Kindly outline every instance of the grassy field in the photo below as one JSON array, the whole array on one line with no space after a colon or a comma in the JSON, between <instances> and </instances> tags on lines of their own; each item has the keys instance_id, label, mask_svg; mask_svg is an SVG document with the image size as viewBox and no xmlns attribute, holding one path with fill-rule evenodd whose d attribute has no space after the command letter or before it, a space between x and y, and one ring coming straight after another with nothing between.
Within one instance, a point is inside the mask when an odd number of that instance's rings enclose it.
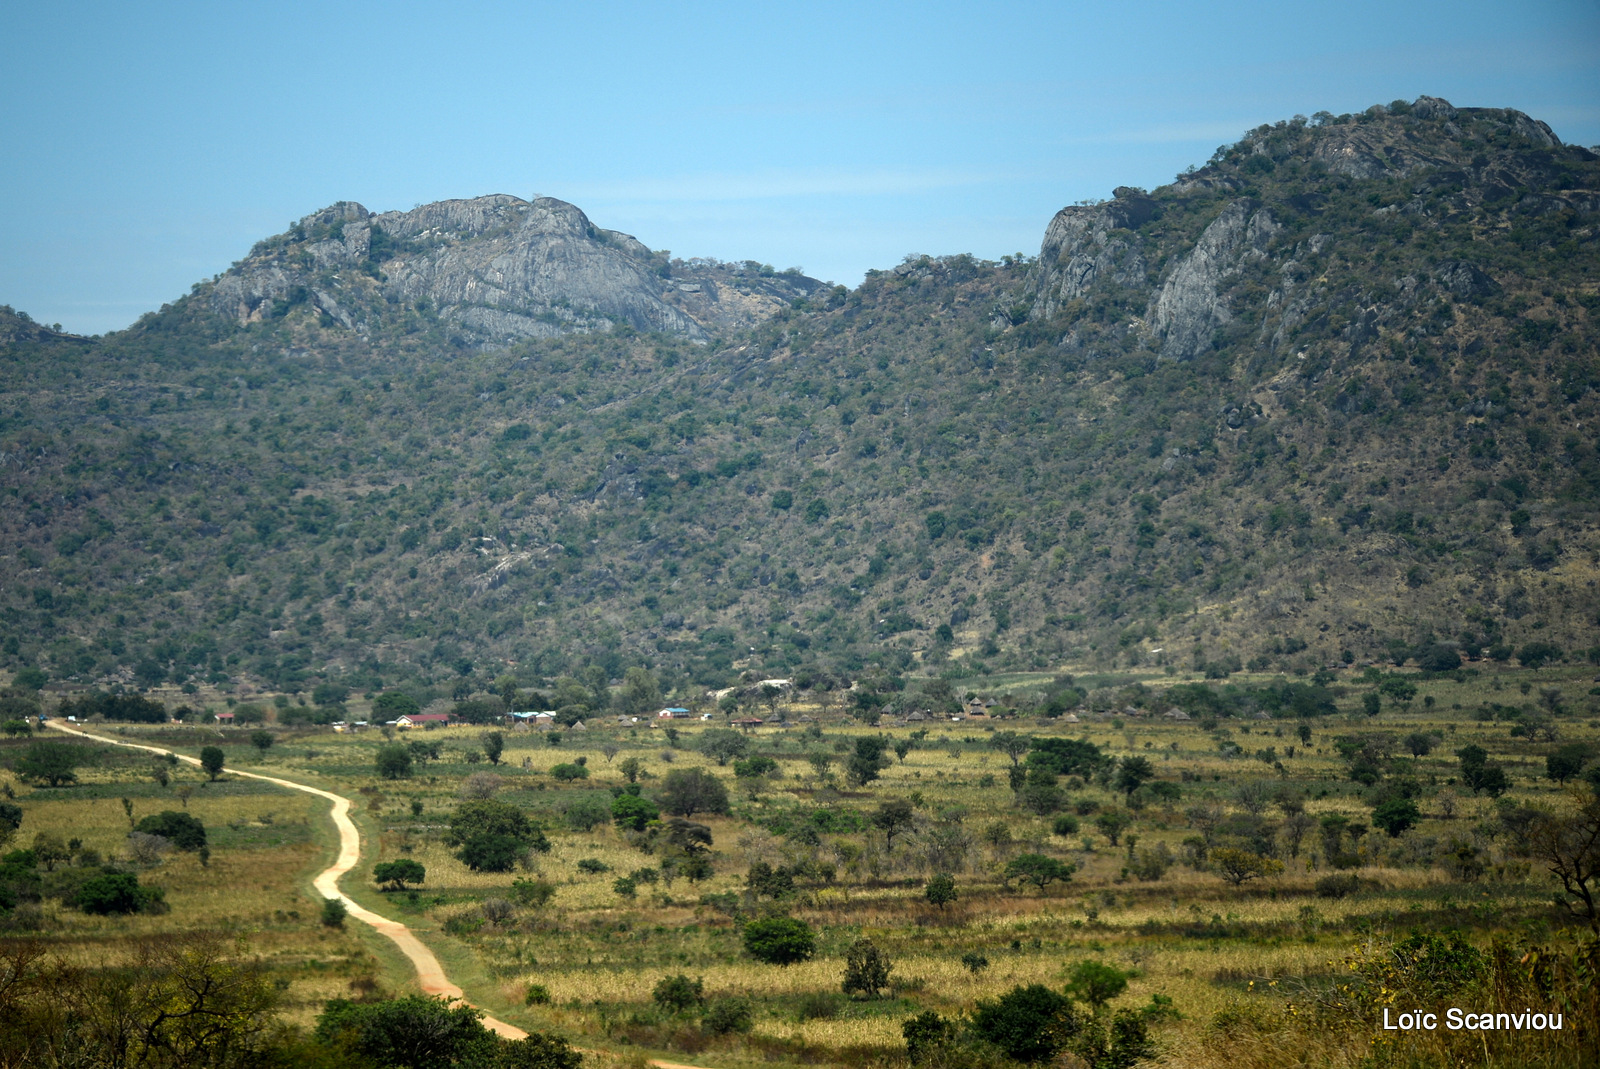
<instances>
[{"instance_id":1,"label":"grassy field","mask_svg":"<svg viewBox=\"0 0 1600 1069\"><path fill-rule=\"evenodd\" d=\"M367 853L345 885L361 902L413 925L477 1002L514 1024L561 1032L612 1061L647 1054L711 1064L904 1062L901 1022L924 1009L958 1017L1018 984L1063 985L1070 967L1087 958L1116 966L1132 977L1115 1006L1140 1007L1167 997L1182 1017L1158 1016L1152 1032L1169 1065L1209 1065L1242 1057L1221 1021L1281 1015L1290 1001L1328 991L1351 950L1418 931L1460 930L1482 947L1496 937L1558 942L1574 923L1551 905L1554 882L1519 849L1513 812L1564 805L1564 788L1545 777L1545 757L1557 744L1600 742L1591 671L1560 667L1412 679L1418 693L1367 717L1361 676L1332 684L1340 711L1311 721L1230 717L1214 725L1160 717L1162 676L1144 676L1144 689L1090 693L1115 713L1078 712L1084 721L977 719L870 728L847 720L801 723L817 711L795 703L792 727L763 727L750 737L751 751L773 758L780 772L749 782L694 749L704 725L681 726L676 745L650 725L563 733L558 747L540 733L508 732L500 766L481 759L484 728L458 727L400 736L439 744L441 756L400 779L379 778L373 760L385 736L284 731L265 753L243 743L245 731L219 733L231 767L290 777L355 797ZM139 932L218 926L242 933L288 985L292 1020L307 1022L321 999L378 983L384 969L354 933L322 928L304 880L319 865L321 804L253 781L182 770L166 788L149 779L145 760L110 754L71 787L46 790L10 780L25 815L19 844L40 833L77 838L106 857L117 854L130 826L120 798L139 816L183 805L212 831L210 865L175 853L142 878L167 890L169 914L96 919L47 903L43 922L48 938L87 956ZM1232 886L1205 864L1188 865L1199 811L1239 814L1242 784L1295 795L1315 823L1332 814L1370 825L1370 788L1352 781L1339 737L1436 735L1433 752L1415 758L1395 744L1379 782L1414 781L1421 821L1396 838L1373 828L1356 842L1355 892L1332 898L1316 890L1332 870L1315 827L1295 851L1275 837L1282 872ZM617 877L659 864L604 820L585 828L584 809L608 805L628 757L640 759L647 796L671 769L704 768L729 786L731 813L694 817L712 829L714 874L703 881L642 884L632 899L612 888ZM1104 781L1063 780L1077 832L1057 834L1056 815L1025 812L1008 786L1009 757L988 745L996 730L1087 739L1113 757L1144 756L1179 795L1134 806ZM467 777L488 771L501 778L497 794L545 826L553 847L513 873L471 872L443 838ZM715 1037L652 1002L654 984L677 972L702 979L706 1000L749 999L755 1014L748 1033ZM819 935L815 957L787 968L757 963L742 950L742 922L773 911L804 919ZM868 815L891 798L911 801L917 826L889 847L876 829L795 833L812 812ZM878 999L846 999L839 989L847 947L866 936L894 961L890 990ZM927 732L874 783L852 788L837 773L860 735L906 738L913 728ZM930 841L940 829L964 841L955 902L941 909L924 900ZM1465 788L1455 750L1479 744L1508 772L1512 788L1498 801ZM1037 890L1002 875L1020 853L1042 853L1077 866L1070 880ZM793 896L779 901L751 896L745 878L751 864L790 865L808 860ZM414 892L380 893L369 879L372 863L406 857L423 863L428 877ZM498 913L484 906L527 878L553 885L548 902ZM1510 710L1552 709L1559 742L1511 734ZM1355 1065L1372 1036L1330 1037L1309 1064ZM1480 844L1482 872L1463 880L1440 862L1452 838ZM1129 874L1132 858L1162 844L1179 860L1154 880ZM1114 846L1095 819L1110 810L1132 818ZM582 758L589 778L562 784L548 770ZM826 778L809 761L817 752L836 758ZM984 694L1038 684L1010 677ZM547 1004L523 1004L535 984L549 993ZM125 728L126 735L172 736L171 729ZM1269 801L1263 817L1280 826L1285 809Z\"/></svg>"}]
</instances>

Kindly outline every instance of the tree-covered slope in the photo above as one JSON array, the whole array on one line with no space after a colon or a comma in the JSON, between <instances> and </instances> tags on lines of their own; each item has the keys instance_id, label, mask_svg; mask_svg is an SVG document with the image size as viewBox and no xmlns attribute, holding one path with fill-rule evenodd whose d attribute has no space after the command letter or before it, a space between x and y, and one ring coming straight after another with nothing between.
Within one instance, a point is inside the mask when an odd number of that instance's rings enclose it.
<instances>
[{"instance_id":1,"label":"tree-covered slope","mask_svg":"<svg viewBox=\"0 0 1600 1069\"><path fill-rule=\"evenodd\" d=\"M1067 209L1050 225L1038 260L912 259L851 291L810 288L774 315L771 303L710 346L696 333L612 331L483 343L435 301L385 294L370 273L372 313L346 323L313 300L279 300L253 321L216 297L228 276L95 344L35 331L5 333L0 428L4 589L0 657L71 680L254 679L294 689L324 679L450 689L512 671L527 678L648 663L674 684L722 685L740 672L972 671L1142 660L1300 669L1447 640L1467 651L1544 640L1571 651L1596 646L1600 383L1595 326L1600 162L1517 112L1459 109L1425 98L1416 104L1260 128L1168 187ZM715 265L758 286L776 276Z\"/></svg>"}]
</instances>

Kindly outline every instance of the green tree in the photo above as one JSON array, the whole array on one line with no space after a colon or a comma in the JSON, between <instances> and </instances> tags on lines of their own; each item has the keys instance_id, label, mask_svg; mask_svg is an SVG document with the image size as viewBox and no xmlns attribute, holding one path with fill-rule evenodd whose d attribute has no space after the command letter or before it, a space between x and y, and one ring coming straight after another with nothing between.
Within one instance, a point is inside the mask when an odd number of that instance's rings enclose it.
<instances>
[{"instance_id":1,"label":"green tree","mask_svg":"<svg viewBox=\"0 0 1600 1069\"><path fill-rule=\"evenodd\" d=\"M82 762L83 749L67 743L39 741L31 744L21 758L17 759L14 767L18 775L29 781L51 787L57 787L77 782L76 769Z\"/></svg>"},{"instance_id":2,"label":"green tree","mask_svg":"<svg viewBox=\"0 0 1600 1069\"><path fill-rule=\"evenodd\" d=\"M402 890L407 883L419 884L425 881L426 871L422 864L412 859L399 859L389 862L381 862L374 866L373 873L374 881L383 886L384 890Z\"/></svg>"},{"instance_id":3,"label":"green tree","mask_svg":"<svg viewBox=\"0 0 1600 1069\"><path fill-rule=\"evenodd\" d=\"M1587 746L1581 743L1572 743L1560 747L1546 756L1547 777L1558 783L1564 783L1580 775L1589 755Z\"/></svg>"},{"instance_id":4,"label":"green tree","mask_svg":"<svg viewBox=\"0 0 1600 1069\"><path fill-rule=\"evenodd\" d=\"M922 1066L953 1044L958 1034L957 1026L933 1011L926 1011L914 1017L906 1019L902 1024L902 1033L906 1041L908 1061L914 1066Z\"/></svg>"},{"instance_id":5,"label":"green tree","mask_svg":"<svg viewBox=\"0 0 1600 1069\"><path fill-rule=\"evenodd\" d=\"M636 783L644 769L642 761L636 757L630 757L624 759L617 767L629 783Z\"/></svg>"},{"instance_id":6,"label":"green tree","mask_svg":"<svg viewBox=\"0 0 1600 1069\"><path fill-rule=\"evenodd\" d=\"M362 1004L341 999L329 1000L317 1021L315 1033L319 1039L366 1059L370 1064L397 1069L440 1069L444 1067L492 1064L499 1041L480 1024L481 1010L442 997L412 996Z\"/></svg>"},{"instance_id":7,"label":"green tree","mask_svg":"<svg viewBox=\"0 0 1600 1069\"><path fill-rule=\"evenodd\" d=\"M154 889L141 887L136 876L126 873L108 873L92 877L79 884L72 898L72 904L83 912L98 914L126 914L136 912L161 900L161 895Z\"/></svg>"},{"instance_id":8,"label":"green tree","mask_svg":"<svg viewBox=\"0 0 1600 1069\"><path fill-rule=\"evenodd\" d=\"M385 743L378 748L375 758L375 768L381 777L392 780L408 777L411 772L412 756L408 747L402 742Z\"/></svg>"},{"instance_id":9,"label":"green tree","mask_svg":"<svg viewBox=\"0 0 1600 1069\"><path fill-rule=\"evenodd\" d=\"M1049 883L1057 881L1069 883L1077 865L1039 854L1024 853L1011 860L1003 871L1003 878L1007 881L1016 878L1032 884L1042 892Z\"/></svg>"},{"instance_id":10,"label":"green tree","mask_svg":"<svg viewBox=\"0 0 1600 1069\"><path fill-rule=\"evenodd\" d=\"M1209 859L1213 867L1226 881L1235 886L1252 879L1277 874L1283 870L1283 863L1275 859L1262 856L1247 850L1233 847L1218 847L1209 851Z\"/></svg>"},{"instance_id":11,"label":"green tree","mask_svg":"<svg viewBox=\"0 0 1600 1069\"><path fill-rule=\"evenodd\" d=\"M249 738L252 745L256 747L263 755L274 743L274 735L268 730L257 730L252 732Z\"/></svg>"},{"instance_id":12,"label":"green tree","mask_svg":"<svg viewBox=\"0 0 1600 1069\"><path fill-rule=\"evenodd\" d=\"M1155 777L1155 770L1149 759L1141 756L1128 756L1120 761L1114 785L1130 802L1134 793L1146 782Z\"/></svg>"},{"instance_id":13,"label":"green tree","mask_svg":"<svg viewBox=\"0 0 1600 1069\"><path fill-rule=\"evenodd\" d=\"M1419 809L1411 800L1401 797L1393 797L1384 801L1374 809L1372 817L1373 825L1384 830L1391 837L1397 837L1417 824L1421 817Z\"/></svg>"},{"instance_id":14,"label":"green tree","mask_svg":"<svg viewBox=\"0 0 1600 1069\"><path fill-rule=\"evenodd\" d=\"M1077 1031L1078 1023L1068 998L1039 984L1016 987L993 1002L979 1001L972 1019L972 1030L977 1036L998 1048L1008 1057L1020 1062L1035 1063L1047 1060L1063 1048L1068 1037Z\"/></svg>"},{"instance_id":15,"label":"green tree","mask_svg":"<svg viewBox=\"0 0 1600 1069\"><path fill-rule=\"evenodd\" d=\"M1546 641L1534 641L1526 644L1517 651L1517 657L1522 666L1531 669L1538 669L1551 662L1559 660L1564 656L1561 647Z\"/></svg>"},{"instance_id":16,"label":"green tree","mask_svg":"<svg viewBox=\"0 0 1600 1069\"><path fill-rule=\"evenodd\" d=\"M897 799L882 803L870 818L872 825L882 831L885 837L887 853L892 854L893 845L896 837L910 833L914 827L914 813L911 803L905 800Z\"/></svg>"},{"instance_id":17,"label":"green tree","mask_svg":"<svg viewBox=\"0 0 1600 1069\"><path fill-rule=\"evenodd\" d=\"M730 809L727 788L713 775L700 768L673 769L664 779L660 793L661 804L666 813L689 818L698 812L724 814Z\"/></svg>"},{"instance_id":18,"label":"green tree","mask_svg":"<svg viewBox=\"0 0 1600 1069\"><path fill-rule=\"evenodd\" d=\"M625 715L643 716L659 708L662 700L659 683L654 673L644 667L632 667L625 673L622 687L617 699L620 712Z\"/></svg>"},{"instance_id":19,"label":"green tree","mask_svg":"<svg viewBox=\"0 0 1600 1069\"><path fill-rule=\"evenodd\" d=\"M330 928L342 928L348 911L341 898L324 898L319 920L323 926Z\"/></svg>"},{"instance_id":20,"label":"green tree","mask_svg":"<svg viewBox=\"0 0 1600 1069\"><path fill-rule=\"evenodd\" d=\"M953 876L949 874L936 874L926 884L924 890L924 897L931 904L943 909L957 900L958 890Z\"/></svg>"},{"instance_id":21,"label":"green tree","mask_svg":"<svg viewBox=\"0 0 1600 1069\"><path fill-rule=\"evenodd\" d=\"M1115 810L1108 810L1096 816L1095 821L1096 827L1105 835L1112 846L1119 846L1119 839L1122 834L1131 824L1132 820L1126 813Z\"/></svg>"},{"instance_id":22,"label":"green tree","mask_svg":"<svg viewBox=\"0 0 1600 1069\"><path fill-rule=\"evenodd\" d=\"M505 740L503 734L498 731L491 731L482 736L481 743L484 754L490 761L492 765L498 766L504 751Z\"/></svg>"},{"instance_id":23,"label":"green tree","mask_svg":"<svg viewBox=\"0 0 1600 1069\"><path fill-rule=\"evenodd\" d=\"M889 977L893 967L892 962L870 939L864 938L855 941L848 949L846 955L846 965L842 983L843 992L847 995L859 993L869 998L877 998L880 991L889 986Z\"/></svg>"},{"instance_id":24,"label":"green tree","mask_svg":"<svg viewBox=\"0 0 1600 1069\"><path fill-rule=\"evenodd\" d=\"M184 812L172 811L163 811L158 814L144 817L138 823L136 830L142 833L160 836L167 839L178 849L191 852L199 850L207 845L207 833L202 821Z\"/></svg>"},{"instance_id":25,"label":"green tree","mask_svg":"<svg viewBox=\"0 0 1600 1069\"><path fill-rule=\"evenodd\" d=\"M704 732L701 736L698 748L702 753L716 761L719 766L725 766L728 761L744 757L748 753L750 744L748 737L740 732L725 728L714 728Z\"/></svg>"},{"instance_id":26,"label":"green tree","mask_svg":"<svg viewBox=\"0 0 1600 1069\"><path fill-rule=\"evenodd\" d=\"M412 716L421 712L421 708L415 699L400 691L387 691L378 695L372 702L372 714L374 719L381 721L396 720L403 716Z\"/></svg>"},{"instance_id":27,"label":"green tree","mask_svg":"<svg viewBox=\"0 0 1600 1069\"><path fill-rule=\"evenodd\" d=\"M1077 963L1068 974L1066 993L1076 1001L1089 1004L1097 1014L1109 1002L1120 995L1127 987L1129 975L1113 966L1096 961L1084 960Z\"/></svg>"},{"instance_id":28,"label":"green tree","mask_svg":"<svg viewBox=\"0 0 1600 1069\"><path fill-rule=\"evenodd\" d=\"M882 769L888 766L890 762L885 753L889 745L889 740L880 736L864 736L856 738L854 751L846 764L846 777L854 786L863 786L878 779Z\"/></svg>"},{"instance_id":29,"label":"green tree","mask_svg":"<svg viewBox=\"0 0 1600 1069\"><path fill-rule=\"evenodd\" d=\"M777 916L752 920L745 925L742 933L745 950L757 960L768 964L787 965L811 959L815 951L815 937L809 925L799 919Z\"/></svg>"},{"instance_id":30,"label":"green tree","mask_svg":"<svg viewBox=\"0 0 1600 1069\"><path fill-rule=\"evenodd\" d=\"M614 798L611 807L612 819L618 828L630 831L642 832L650 822L660 819L660 810L652 801L639 795L626 792Z\"/></svg>"},{"instance_id":31,"label":"green tree","mask_svg":"<svg viewBox=\"0 0 1600 1069\"><path fill-rule=\"evenodd\" d=\"M1009 731L998 731L991 735L988 742L989 747L1007 756L1010 760L1013 767L1017 766L1022 758L1031 749L1033 742L1032 737Z\"/></svg>"},{"instance_id":32,"label":"green tree","mask_svg":"<svg viewBox=\"0 0 1600 1069\"><path fill-rule=\"evenodd\" d=\"M223 772L225 761L224 753L219 747L213 746L203 747L200 754L201 766L208 776L210 781L215 782Z\"/></svg>"},{"instance_id":33,"label":"green tree","mask_svg":"<svg viewBox=\"0 0 1600 1069\"><path fill-rule=\"evenodd\" d=\"M691 980L684 974L661 978L652 990L652 996L655 1003L670 1012L677 1014L687 1013L700 1007L704 1001L703 981L699 979Z\"/></svg>"}]
</instances>

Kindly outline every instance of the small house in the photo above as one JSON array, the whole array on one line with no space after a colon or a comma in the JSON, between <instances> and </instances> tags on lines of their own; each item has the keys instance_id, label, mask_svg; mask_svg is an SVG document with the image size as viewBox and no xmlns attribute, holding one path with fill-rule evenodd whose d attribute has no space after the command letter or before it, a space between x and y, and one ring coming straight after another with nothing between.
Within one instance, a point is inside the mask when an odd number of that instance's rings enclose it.
<instances>
[{"instance_id":1,"label":"small house","mask_svg":"<svg viewBox=\"0 0 1600 1069\"><path fill-rule=\"evenodd\" d=\"M1179 709L1174 709L1162 714L1165 718L1176 721L1187 721L1191 720L1191 716L1186 711Z\"/></svg>"},{"instance_id":2,"label":"small house","mask_svg":"<svg viewBox=\"0 0 1600 1069\"><path fill-rule=\"evenodd\" d=\"M758 718L751 717L735 718L731 722L733 726L741 728L748 731L761 726L765 722Z\"/></svg>"},{"instance_id":3,"label":"small house","mask_svg":"<svg viewBox=\"0 0 1600 1069\"><path fill-rule=\"evenodd\" d=\"M668 707L658 710L655 716L658 720L686 719L690 718L692 714L687 708L675 707Z\"/></svg>"},{"instance_id":4,"label":"small house","mask_svg":"<svg viewBox=\"0 0 1600 1069\"><path fill-rule=\"evenodd\" d=\"M448 726L450 721L450 713L415 713L401 716L394 721L394 726L398 729L407 729L419 727L428 728L434 728Z\"/></svg>"}]
</instances>

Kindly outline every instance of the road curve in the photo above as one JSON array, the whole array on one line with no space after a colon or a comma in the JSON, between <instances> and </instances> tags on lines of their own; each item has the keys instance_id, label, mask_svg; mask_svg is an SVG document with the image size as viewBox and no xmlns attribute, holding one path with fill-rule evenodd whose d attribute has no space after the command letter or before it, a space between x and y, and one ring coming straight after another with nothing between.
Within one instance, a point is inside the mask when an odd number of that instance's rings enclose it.
<instances>
[{"instance_id":1,"label":"road curve","mask_svg":"<svg viewBox=\"0 0 1600 1069\"><path fill-rule=\"evenodd\" d=\"M436 957L404 924L384 917L363 907L339 889L339 880L358 864L360 856L360 838L358 830L349 815L351 800L334 793L276 777L230 769L229 774L268 782L281 787L314 795L332 802L331 816L339 832L340 846L336 862L315 877L313 885L325 898L341 900L349 915L368 925L394 942L412 964L423 992L432 996L443 996L452 1001L466 1002L462 989L449 981ZM191 765L200 766L197 759L157 747L118 740L90 733L56 720L47 720L46 726L62 732L113 745L143 750L160 755L171 755ZM515 1026L486 1015L481 1019L484 1026L509 1039L524 1039L528 1033Z\"/></svg>"}]
</instances>

